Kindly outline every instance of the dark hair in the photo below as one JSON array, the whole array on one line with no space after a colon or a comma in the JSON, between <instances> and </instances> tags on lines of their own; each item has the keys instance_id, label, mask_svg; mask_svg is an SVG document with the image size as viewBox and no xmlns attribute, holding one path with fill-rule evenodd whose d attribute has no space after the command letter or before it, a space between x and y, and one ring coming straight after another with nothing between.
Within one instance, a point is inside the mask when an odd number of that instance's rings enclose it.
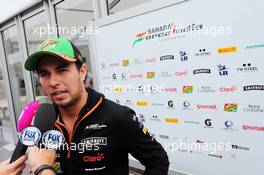
<instances>
[{"instance_id":1,"label":"dark hair","mask_svg":"<svg viewBox=\"0 0 264 175\"><path fill-rule=\"evenodd\" d=\"M77 61L75 63L77 70L79 71L81 67L84 63L77 59Z\"/></svg>"},{"instance_id":2,"label":"dark hair","mask_svg":"<svg viewBox=\"0 0 264 175\"><path fill-rule=\"evenodd\" d=\"M84 63L81 61L77 59L77 62L76 60L75 65L78 71L80 71L81 68ZM87 76L86 74L84 81L85 84L87 77Z\"/></svg>"}]
</instances>

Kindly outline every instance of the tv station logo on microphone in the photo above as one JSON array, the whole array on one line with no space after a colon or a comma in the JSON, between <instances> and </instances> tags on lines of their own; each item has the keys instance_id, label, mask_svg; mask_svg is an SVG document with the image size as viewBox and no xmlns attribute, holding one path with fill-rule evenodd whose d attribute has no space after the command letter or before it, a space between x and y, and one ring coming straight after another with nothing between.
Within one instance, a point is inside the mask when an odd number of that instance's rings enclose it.
<instances>
[{"instance_id":1,"label":"tv station logo on microphone","mask_svg":"<svg viewBox=\"0 0 264 175\"><path fill-rule=\"evenodd\" d=\"M19 138L21 142L22 143L27 146L32 146L36 144L37 144L41 137L41 133L39 129L35 127L28 127L24 129L21 133Z\"/></svg>"},{"instance_id":2,"label":"tv station logo on microphone","mask_svg":"<svg viewBox=\"0 0 264 175\"><path fill-rule=\"evenodd\" d=\"M48 131L44 134L42 138L42 142L45 146L46 148L51 149L57 149L64 143L65 139L62 133L56 130L51 130L49 131Z\"/></svg>"}]
</instances>

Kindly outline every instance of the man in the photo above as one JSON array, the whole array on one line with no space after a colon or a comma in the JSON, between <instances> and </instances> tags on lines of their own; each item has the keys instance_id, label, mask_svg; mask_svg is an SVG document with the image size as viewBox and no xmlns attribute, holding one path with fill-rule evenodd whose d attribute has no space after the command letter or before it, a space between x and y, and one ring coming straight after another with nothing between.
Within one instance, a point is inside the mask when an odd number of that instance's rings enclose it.
<instances>
[{"instance_id":1,"label":"man","mask_svg":"<svg viewBox=\"0 0 264 175\"><path fill-rule=\"evenodd\" d=\"M62 38L52 38L41 44L36 53L32 54L25 62L25 68L30 71L35 71L39 74L40 83L47 95L56 107L58 113L58 117L55 123L55 128L63 133L66 139L67 149L64 147L59 150L57 156L57 174L82 175L128 175L128 152L142 163L145 167L145 175L167 175L169 163L166 152L158 142L150 136L143 124L139 123L134 111L124 106L119 105L107 99L101 94L89 88L85 89L84 81L87 73L87 66L82 63L82 57L79 51L69 40Z\"/></svg>"}]
</instances>

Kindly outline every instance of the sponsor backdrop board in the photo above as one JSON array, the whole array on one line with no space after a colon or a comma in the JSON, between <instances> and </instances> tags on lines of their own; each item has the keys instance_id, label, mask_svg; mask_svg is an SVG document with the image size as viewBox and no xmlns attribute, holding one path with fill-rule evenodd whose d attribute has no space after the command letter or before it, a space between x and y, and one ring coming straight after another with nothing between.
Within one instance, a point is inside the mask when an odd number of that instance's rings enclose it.
<instances>
[{"instance_id":1,"label":"sponsor backdrop board","mask_svg":"<svg viewBox=\"0 0 264 175\"><path fill-rule=\"evenodd\" d=\"M95 48L96 69L99 88L108 98L135 110L140 121L149 129L149 133L162 144L168 153L171 164L169 169L183 171L199 175L220 175L225 174L258 175L263 171L264 143L264 98L264 62L263 58L264 48L264 23L257 18L262 15L264 1L250 0L224 0L220 1L204 0L193 0L156 10L133 17L101 26L95 26L99 31L94 37L94 41L91 45Z\"/></svg>"}]
</instances>

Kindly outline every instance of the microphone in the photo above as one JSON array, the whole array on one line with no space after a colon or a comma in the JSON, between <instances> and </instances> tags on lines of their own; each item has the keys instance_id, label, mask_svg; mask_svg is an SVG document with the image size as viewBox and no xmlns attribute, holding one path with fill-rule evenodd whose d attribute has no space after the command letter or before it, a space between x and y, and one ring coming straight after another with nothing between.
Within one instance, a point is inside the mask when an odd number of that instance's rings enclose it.
<instances>
[{"instance_id":1,"label":"microphone","mask_svg":"<svg viewBox=\"0 0 264 175\"><path fill-rule=\"evenodd\" d=\"M22 112L19 118L18 122L18 126L17 126L19 134L20 133L26 128L32 125L31 124L31 123L35 115L37 110L39 109L40 105L40 103L39 102L35 102L33 101L28 104ZM25 154L27 147L26 145L25 145L19 140L13 153L11 158L10 163L14 162L16 160L21 157L21 156Z\"/></svg>"},{"instance_id":2,"label":"microphone","mask_svg":"<svg viewBox=\"0 0 264 175\"><path fill-rule=\"evenodd\" d=\"M33 125L41 131L41 133L44 133L50 130L54 129L54 124L57 118L57 116L55 108L52 104L44 103L43 103L37 111L36 114L33 124Z\"/></svg>"},{"instance_id":3,"label":"microphone","mask_svg":"<svg viewBox=\"0 0 264 175\"><path fill-rule=\"evenodd\" d=\"M26 127L29 127L30 132L31 130L30 128L33 128L33 131L38 130L39 130L41 135L49 130L55 129L54 128L54 124L56 120L57 114L56 116L56 111L53 105L51 104L46 103L40 104L37 102L31 102L25 109L22 113L21 115L18 123L19 127L19 131L23 130L23 129L27 130ZM15 149L15 150L12 155L10 162L11 163L13 162L25 154L26 151L28 146L23 144L20 140L19 140ZM31 123L34 118L33 124L34 128L28 126L31 126ZM38 103L39 105L35 104ZM40 135L39 138L41 137Z\"/></svg>"},{"instance_id":4,"label":"microphone","mask_svg":"<svg viewBox=\"0 0 264 175\"><path fill-rule=\"evenodd\" d=\"M61 146L65 141L64 134L59 131L55 130L54 126L54 122L55 124L57 118L57 114L55 108L52 104L50 104L44 103L46 104L41 104L41 106L37 112L34 121L34 126L40 130L42 134L42 140L41 144L39 144L40 147L44 146L44 148L53 149L55 150Z\"/></svg>"},{"instance_id":5,"label":"microphone","mask_svg":"<svg viewBox=\"0 0 264 175\"><path fill-rule=\"evenodd\" d=\"M32 121L35 116L36 112L39 108L40 107L40 103L38 102L34 102L34 101L30 103L29 103L22 112L19 118L18 122L18 126L17 126L19 134L20 133L21 133L23 129L27 128L27 127L31 126Z\"/></svg>"}]
</instances>

